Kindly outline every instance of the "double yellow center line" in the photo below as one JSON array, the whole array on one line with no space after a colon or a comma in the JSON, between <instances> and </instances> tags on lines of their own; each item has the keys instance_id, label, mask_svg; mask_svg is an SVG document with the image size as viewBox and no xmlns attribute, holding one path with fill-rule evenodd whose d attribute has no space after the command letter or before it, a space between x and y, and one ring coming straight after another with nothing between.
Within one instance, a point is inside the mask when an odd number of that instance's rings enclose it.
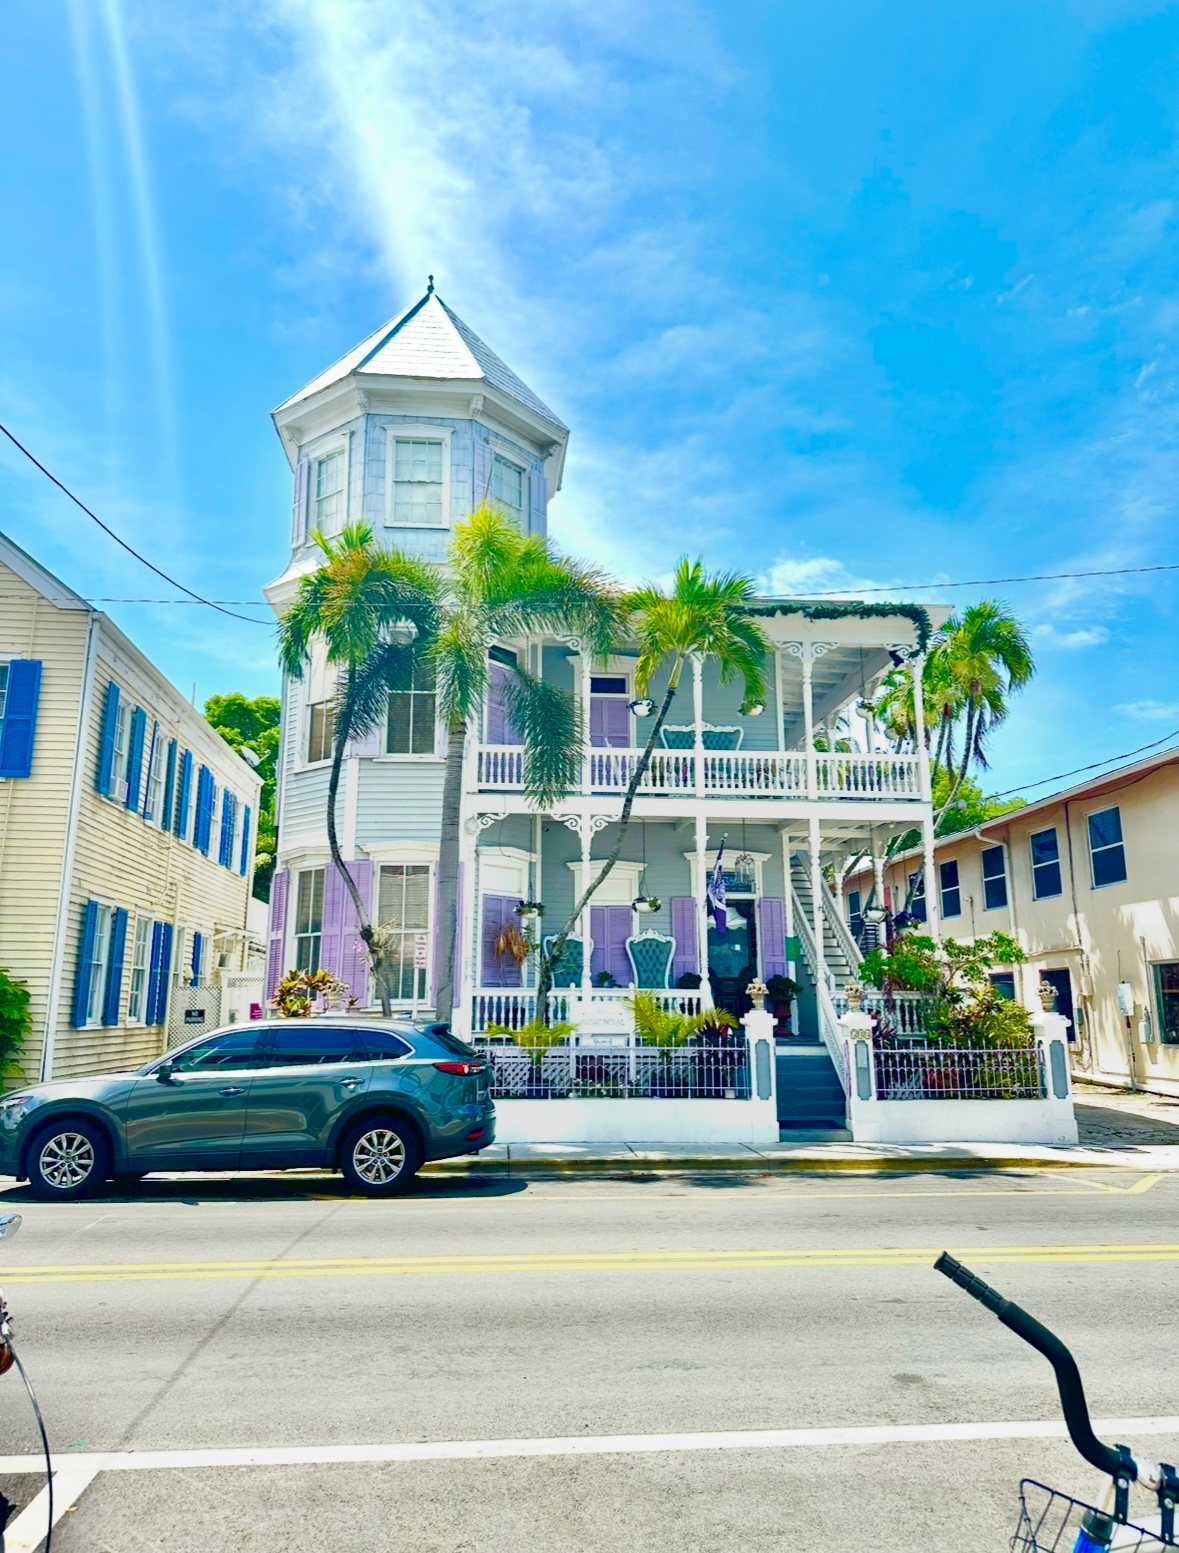
<instances>
[{"instance_id":1,"label":"double yellow center line","mask_svg":"<svg viewBox=\"0 0 1179 1553\"><path fill-rule=\"evenodd\" d=\"M943 1247L918 1247L589 1252L411 1257L357 1257L330 1259L233 1260L210 1262L109 1263L14 1266L0 1271L4 1286L96 1282L384 1276L388 1277L472 1275L655 1272L905 1266L930 1265ZM1010 1263L1115 1263L1179 1261L1179 1244L1141 1244L991 1246L950 1248L957 1257L987 1265Z\"/></svg>"}]
</instances>

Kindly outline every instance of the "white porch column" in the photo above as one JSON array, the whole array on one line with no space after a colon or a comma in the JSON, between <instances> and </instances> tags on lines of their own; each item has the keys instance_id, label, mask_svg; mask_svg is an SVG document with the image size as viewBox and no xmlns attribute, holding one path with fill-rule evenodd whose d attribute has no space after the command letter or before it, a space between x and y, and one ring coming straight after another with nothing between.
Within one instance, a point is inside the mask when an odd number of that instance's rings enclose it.
<instances>
[{"instance_id":1,"label":"white porch column","mask_svg":"<svg viewBox=\"0 0 1179 1553\"><path fill-rule=\"evenodd\" d=\"M472 1011L475 991L479 980L478 951L479 918L478 869L478 847L479 823L476 814L472 813L466 817L460 831L460 874L456 918L456 940L454 948L454 996L452 1022L454 1033L462 1039L468 1039L473 1032Z\"/></svg>"},{"instance_id":2,"label":"white porch column","mask_svg":"<svg viewBox=\"0 0 1179 1553\"><path fill-rule=\"evenodd\" d=\"M543 902L543 817L539 812L534 816L533 827L533 858L531 896L533 900ZM539 951L526 962L527 973L526 982L535 987L538 974ZM543 916L535 919L534 931L539 942L543 937ZM541 1012L538 1008L537 1012L538 1018Z\"/></svg>"},{"instance_id":3,"label":"white porch column","mask_svg":"<svg viewBox=\"0 0 1179 1553\"><path fill-rule=\"evenodd\" d=\"M921 798L927 802L931 801L931 785L929 761L929 754L926 744L923 687L923 674L924 656L918 656L910 661L910 672L914 696L914 727Z\"/></svg>"},{"instance_id":4,"label":"white porch column","mask_svg":"<svg viewBox=\"0 0 1179 1553\"><path fill-rule=\"evenodd\" d=\"M775 647L774 652L775 684L775 713L777 720L777 732L776 747L779 752L784 752L786 748L784 717L784 679L783 656L781 647Z\"/></svg>"},{"instance_id":5,"label":"white porch column","mask_svg":"<svg viewBox=\"0 0 1179 1553\"><path fill-rule=\"evenodd\" d=\"M813 691L812 677L813 667L813 644L809 641L803 644L802 666L803 672L803 692L807 793L809 799L814 800L817 796L817 777L816 754L814 746Z\"/></svg>"},{"instance_id":6,"label":"white porch column","mask_svg":"<svg viewBox=\"0 0 1179 1553\"><path fill-rule=\"evenodd\" d=\"M591 704L592 700L591 677L592 664L590 655L584 643L577 639L571 639L578 650L580 667L579 681L581 705L581 713L584 742L582 768L582 792L587 795L592 791Z\"/></svg>"},{"instance_id":7,"label":"white porch column","mask_svg":"<svg viewBox=\"0 0 1179 1553\"><path fill-rule=\"evenodd\" d=\"M934 824L931 809L923 816L922 827L923 857L923 872L928 932L936 940L940 940L940 895L936 868Z\"/></svg>"},{"instance_id":8,"label":"white porch column","mask_svg":"<svg viewBox=\"0 0 1179 1553\"><path fill-rule=\"evenodd\" d=\"M884 881L885 859L884 854L873 853L872 860L872 865L874 881L874 896L876 909L885 910Z\"/></svg>"},{"instance_id":9,"label":"white porch column","mask_svg":"<svg viewBox=\"0 0 1179 1553\"><path fill-rule=\"evenodd\" d=\"M702 1006L708 1008L713 1006L708 971L708 917L706 891L708 875L707 862L707 819L698 815L695 822L695 867L696 915Z\"/></svg>"},{"instance_id":10,"label":"white porch column","mask_svg":"<svg viewBox=\"0 0 1179 1553\"><path fill-rule=\"evenodd\" d=\"M578 929L582 942L581 998L588 1004L592 983L590 941L591 908L588 901L580 915ZM580 817L581 864L580 889L583 894L591 880L591 855L593 828L590 814L584 811Z\"/></svg>"},{"instance_id":11,"label":"white porch column","mask_svg":"<svg viewBox=\"0 0 1179 1553\"><path fill-rule=\"evenodd\" d=\"M698 798L703 798L705 792L704 771L703 722L703 689L702 682L703 660L699 654L693 654L691 659L693 676L694 757L695 779L695 790Z\"/></svg>"},{"instance_id":12,"label":"white porch column","mask_svg":"<svg viewBox=\"0 0 1179 1553\"><path fill-rule=\"evenodd\" d=\"M813 816L808 822L809 831L810 868L812 891L812 929L815 941L817 963L816 970L816 983L825 985L826 981L823 910L822 906L821 835L820 820Z\"/></svg>"}]
</instances>

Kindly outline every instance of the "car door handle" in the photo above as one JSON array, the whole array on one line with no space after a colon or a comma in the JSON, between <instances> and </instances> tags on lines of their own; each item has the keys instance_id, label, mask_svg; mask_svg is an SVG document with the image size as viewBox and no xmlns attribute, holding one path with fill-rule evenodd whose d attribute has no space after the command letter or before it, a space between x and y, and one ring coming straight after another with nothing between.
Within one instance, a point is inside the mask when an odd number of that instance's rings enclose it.
<instances>
[{"instance_id":1,"label":"car door handle","mask_svg":"<svg viewBox=\"0 0 1179 1553\"><path fill-rule=\"evenodd\" d=\"M350 1088L354 1088L360 1085L363 1081L358 1077L352 1076L348 1076L341 1079L341 1084L345 1087Z\"/></svg>"},{"instance_id":2,"label":"car door handle","mask_svg":"<svg viewBox=\"0 0 1179 1553\"><path fill-rule=\"evenodd\" d=\"M235 1086L228 1086L219 1091L220 1095L228 1097L238 1096L246 1092L243 1087Z\"/></svg>"}]
</instances>

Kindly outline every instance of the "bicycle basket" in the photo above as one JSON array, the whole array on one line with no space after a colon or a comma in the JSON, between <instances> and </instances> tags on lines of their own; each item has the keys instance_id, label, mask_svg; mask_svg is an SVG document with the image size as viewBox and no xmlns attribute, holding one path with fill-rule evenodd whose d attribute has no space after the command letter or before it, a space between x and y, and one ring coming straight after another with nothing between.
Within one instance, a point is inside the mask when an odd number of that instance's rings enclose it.
<instances>
[{"instance_id":1,"label":"bicycle basket","mask_svg":"<svg viewBox=\"0 0 1179 1553\"><path fill-rule=\"evenodd\" d=\"M1111 1541L1105 1542L1085 1528L1086 1517L1100 1514L1093 1507L1050 1489L1032 1480L1023 1480L1020 1490L1020 1520L1010 1545L1012 1553L1093 1553L1108 1547L1112 1553L1165 1553L1176 1548L1177 1544L1163 1542L1158 1533L1133 1524L1113 1525Z\"/></svg>"}]
</instances>

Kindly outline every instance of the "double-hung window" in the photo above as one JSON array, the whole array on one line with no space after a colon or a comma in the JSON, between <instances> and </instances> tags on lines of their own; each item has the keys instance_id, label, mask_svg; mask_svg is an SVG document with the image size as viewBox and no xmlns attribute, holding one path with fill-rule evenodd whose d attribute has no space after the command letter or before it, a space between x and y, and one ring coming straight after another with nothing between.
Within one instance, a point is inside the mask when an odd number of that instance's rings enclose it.
<instances>
[{"instance_id":1,"label":"double-hung window","mask_svg":"<svg viewBox=\"0 0 1179 1553\"><path fill-rule=\"evenodd\" d=\"M313 763L330 760L333 752L334 734L334 705L332 701L326 700L310 704L309 708L307 761Z\"/></svg>"},{"instance_id":2,"label":"double-hung window","mask_svg":"<svg viewBox=\"0 0 1179 1553\"><path fill-rule=\"evenodd\" d=\"M1004 848L1000 845L982 849L981 856L981 868L983 887L984 907L988 910L1005 908L1008 904L1008 896Z\"/></svg>"},{"instance_id":3,"label":"double-hung window","mask_svg":"<svg viewBox=\"0 0 1179 1553\"><path fill-rule=\"evenodd\" d=\"M1058 839L1055 827L1031 834L1030 841L1034 898L1041 899L1062 895L1062 880Z\"/></svg>"},{"instance_id":4,"label":"double-hung window","mask_svg":"<svg viewBox=\"0 0 1179 1553\"><path fill-rule=\"evenodd\" d=\"M127 775L129 748L129 730L131 709L126 700L120 697L116 710L111 771L110 797L117 803L125 803L127 796Z\"/></svg>"},{"instance_id":5,"label":"double-hung window","mask_svg":"<svg viewBox=\"0 0 1179 1553\"><path fill-rule=\"evenodd\" d=\"M147 776L143 811L144 819L158 823L161 818L166 746L158 722L154 724L149 751Z\"/></svg>"},{"instance_id":6,"label":"double-hung window","mask_svg":"<svg viewBox=\"0 0 1179 1553\"><path fill-rule=\"evenodd\" d=\"M1099 888L1108 885L1123 882L1127 879L1127 872L1119 807L1113 807L1088 815L1088 832L1093 888Z\"/></svg>"},{"instance_id":7,"label":"double-hung window","mask_svg":"<svg viewBox=\"0 0 1179 1553\"><path fill-rule=\"evenodd\" d=\"M428 972L424 965L415 966L415 959L429 960L430 947L429 922L430 865L382 865L379 882L379 921L382 929L390 934L392 945L386 956L386 974L390 997L398 1001L411 1001L415 994L420 1002L426 997ZM417 953L420 940L425 942L426 954Z\"/></svg>"},{"instance_id":8,"label":"double-hung window","mask_svg":"<svg viewBox=\"0 0 1179 1553\"><path fill-rule=\"evenodd\" d=\"M435 753L436 704L435 672L433 662L416 663L409 690L392 692L389 697L386 737L386 752L392 754L422 754L431 755Z\"/></svg>"},{"instance_id":9,"label":"double-hung window","mask_svg":"<svg viewBox=\"0 0 1179 1553\"><path fill-rule=\"evenodd\" d=\"M858 941L863 931L864 923L862 908L862 893L857 890L849 893L847 906L849 930L853 939Z\"/></svg>"},{"instance_id":10,"label":"double-hung window","mask_svg":"<svg viewBox=\"0 0 1179 1553\"><path fill-rule=\"evenodd\" d=\"M414 438L396 438L393 443L391 521L394 525L439 527L445 524L443 496L443 463L444 445L441 440Z\"/></svg>"},{"instance_id":11,"label":"double-hung window","mask_svg":"<svg viewBox=\"0 0 1179 1553\"><path fill-rule=\"evenodd\" d=\"M320 962L325 872L324 867L302 871L298 877L295 920L295 968L315 973L320 967Z\"/></svg>"},{"instance_id":12,"label":"double-hung window","mask_svg":"<svg viewBox=\"0 0 1179 1553\"><path fill-rule=\"evenodd\" d=\"M958 860L950 860L939 864L940 901L942 918L957 917L962 911Z\"/></svg>"},{"instance_id":13,"label":"double-hung window","mask_svg":"<svg viewBox=\"0 0 1179 1553\"><path fill-rule=\"evenodd\" d=\"M89 989L85 1020L87 1026L102 1025L110 955L113 908L99 904L97 908L90 957Z\"/></svg>"},{"instance_id":14,"label":"double-hung window","mask_svg":"<svg viewBox=\"0 0 1179 1553\"><path fill-rule=\"evenodd\" d=\"M524 526L525 508L525 471L518 466L495 454L493 462L491 485L492 502L508 515Z\"/></svg>"},{"instance_id":15,"label":"double-hung window","mask_svg":"<svg viewBox=\"0 0 1179 1553\"><path fill-rule=\"evenodd\" d=\"M1179 1046L1179 961L1154 963L1153 972L1155 989L1158 1033L1160 1043Z\"/></svg>"},{"instance_id":16,"label":"double-hung window","mask_svg":"<svg viewBox=\"0 0 1179 1553\"><path fill-rule=\"evenodd\" d=\"M145 1024L145 1003L147 986L149 951L152 924L149 918L140 915L136 921L135 932L132 949L127 1010L127 1023L132 1024Z\"/></svg>"},{"instance_id":17,"label":"double-hung window","mask_svg":"<svg viewBox=\"0 0 1179 1553\"><path fill-rule=\"evenodd\" d=\"M335 451L315 460L313 501L314 509L314 526L326 534L331 534L339 527L344 508L345 459L344 451Z\"/></svg>"},{"instance_id":18,"label":"double-hung window","mask_svg":"<svg viewBox=\"0 0 1179 1553\"><path fill-rule=\"evenodd\" d=\"M922 922L927 921L928 913L927 909L925 877L923 870L909 875L910 900L908 910L913 917Z\"/></svg>"}]
</instances>

